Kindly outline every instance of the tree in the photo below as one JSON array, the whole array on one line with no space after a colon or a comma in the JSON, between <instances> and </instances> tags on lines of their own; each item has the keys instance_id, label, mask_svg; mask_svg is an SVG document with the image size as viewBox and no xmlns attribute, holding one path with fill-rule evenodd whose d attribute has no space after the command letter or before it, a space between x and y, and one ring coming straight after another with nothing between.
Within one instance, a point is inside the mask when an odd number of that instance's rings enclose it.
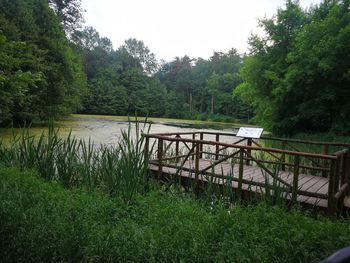
<instances>
[{"instance_id":1,"label":"tree","mask_svg":"<svg viewBox=\"0 0 350 263\"><path fill-rule=\"evenodd\" d=\"M306 25L303 30L297 36L294 50L290 53L288 57L290 65L285 78L286 85L288 89L288 96L294 96L297 106L292 113L283 113L282 117L289 119L293 118L296 130L304 129L322 131L327 131L331 129L337 133L345 134L350 132L349 115L350 117L350 107L347 99L350 95L350 53L349 41L350 37L350 1L323 1L320 6L314 9L311 15L312 22Z\"/></svg>"},{"instance_id":2,"label":"tree","mask_svg":"<svg viewBox=\"0 0 350 263\"><path fill-rule=\"evenodd\" d=\"M132 38L126 40L124 44L119 48L120 52L126 52L134 58L136 63L135 63L134 67L138 67L140 64L143 70L146 74L152 74L156 71L158 66L157 61L155 57L155 54L151 52L147 46L141 41Z\"/></svg>"},{"instance_id":3,"label":"tree","mask_svg":"<svg viewBox=\"0 0 350 263\"><path fill-rule=\"evenodd\" d=\"M49 0L49 4L50 6L54 11L60 20L63 26L64 30L68 36L71 36L77 29L81 28L81 26L84 20L82 14L84 11L81 6L81 0Z\"/></svg>"},{"instance_id":4,"label":"tree","mask_svg":"<svg viewBox=\"0 0 350 263\"><path fill-rule=\"evenodd\" d=\"M113 46L111 40L105 37L100 37L100 35L95 28L91 27L84 27L84 29L80 31L75 31L71 37L71 41L80 48L83 49L91 51L95 49L100 49L106 52L111 53L113 50Z\"/></svg>"},{"instance_id":5,"label":"tree","mask_svg":"<svg viewBox=\"0 0 350 263\"><path fill-rule=\"evenodd\" d=\"M4 1L0 6L0 23L2 27L0 34L1 44L0 49L1 65L0 75L1 99L0 110L3 114L0 118L3 126L8 122L20 124L50 117L59 117L78 109L81 105L81 100L85 93L86 87L85 76L82 70L80 59L71 50L57 19L45 0L26 1L22 0L15 0L11 1Z\"/></svg>"},{"instance_id":6,"label":"tree","mask_svg":"<svg viewBox=\"0 0 350 263\"><path fill-rule=\"evenodd\" d=\"M331 1L325 0L307 12L302 10L297 1L286 1L286 9L279 9L275 18L262 20L261 24L266 32L266 36L262 38L252 37L250 41L252 53L250 57L245 60L245 65L241 72L244 82L237 90L255 109L256 114L255 120L274 132L290 135L297 132L318 131L328 131L332 129L338 132L345 133L350 132L348 121L350 110L345 98L349 96L349 47L348 43L350 27L349 1Z\"/></svg>"},{"instance_id":7,"label":"tree","mask_svg":"<svg viewBox=\"0 0 350 263\"><path fill-rule=\"evenodd\" d=\"M178 103L177 98L184 98L184 102L179 105L183 106L186 105L187 109L178 110L184 112L191 117L199 113L212 113L230 115L239 115L240 103L243 103L242 100L235 100L236 105L233 104L232 92L241 80L238 73L242 65L242 59L235 49L233 49L226 53L220 52L214 52L214 54L208 61L201 58L195 59L185 56L181 58L177 57L172 61L168 63L164 63L156 75L167 88L168 92L176 91L169 96L170 101Z\"/></svg>"},{"instance_id":8,"label":"tree","mask_svg":"<svg viewBox=\"0 0 350 263\"><path fill-rule=\"evenodd\" d=\"M289 98L286 95L286 86L284 81L284 77L290 64L287 59L289 53L293 48L295 44L295 37L307 22L307 15L300 7L298 1L287 0L285 9L278 9L276 17L261 20L259 24L264 30L266 34L262 37L252 36L249 41L251 53L249 57L245 59L244 67L241 71L241 76L244 82L237 90L246 95L242 98L252 98L251 104L255 109L256 115L254 119L258 123L262 124L268 129L274 132L286 131L286 129L281 129L281 109L286 105L285 100ZM289 110L294 110L289 105L284 109ZM242 92L244 86L247 91Z\"/></svg>"}]
</instances>

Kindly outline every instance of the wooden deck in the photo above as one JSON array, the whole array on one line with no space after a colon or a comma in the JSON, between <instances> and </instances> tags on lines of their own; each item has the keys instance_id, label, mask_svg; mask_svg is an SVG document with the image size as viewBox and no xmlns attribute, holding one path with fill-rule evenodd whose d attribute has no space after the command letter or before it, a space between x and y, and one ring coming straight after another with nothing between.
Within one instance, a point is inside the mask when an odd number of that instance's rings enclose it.
<instances>
[{"instance_id":1,"label":"wooden deck","mask_svg":"<svg viewBox=\"0 0 350 263\"><path fill-rule=\"evenodd\" d=\"M157 178L161 179L165 175L182 182L192 182L196 189L204 187L210 183L219 186L232 187L238 199L242 198L247 194L256 193L261 194L278 190L280 194L292 204L299 203L324 209L331 215L341 211L343 207L350 208L350 144L346 144L331 142L320 142L264 137L257 140L250 138L244 138L236 137L235 134L207 132L187 132L183 133L150 134L145 135L145 159L149 160L149 169L157 174ZM262 145L268 145L272 141L275 148L269 148ZM313 148L313 150L303 151L298 148L300 144L304 149ZM278 168L278 172L273 171Z\"/></svg>"},{"instance_id":2,"label":"wooden deck","mask_svg":"<svg viewBox=\"0 0 350 263\"><path fill-rule=\"evenodd\" d=\"M242 190L250 192L263 193L265 192L265 187L253 184L256 183L273 186L274 178L270 175L266 173L258 166L244 165L243 172L243 179L252 183L242 183ZM315 193L326 195L328 194L328 179L326 178L304 174L299 174L298 185L299 190L312 194ZM209 172L216 174L217 176L213 183L220 185L227 185L229 182L234 189L238 189L238 181L232 181L228 182L227 179L221 179L221 175L238 179L239 170L239 166L237 165L232 166L229 162L223 162L215 167ZM185 162L183 167L187 169L178 171L177 168L163 166L162 173L174 176L178 173L178 176L185 178L189 178L194 179L194 173L187 170L188 169L194 169L195 161L189 160ZM297 201L300 203L304 203L313 206L327 208L327 199L308 196L308 195L297 195ZM279 177L290 184L293 184L293 173L284 171L279 171ZM199 159L199 166L201 170L209 166L213 161L206 159ZM199 181L206 182L213 179L207 178L209 177L200 173L199 177ZM158 172L160 166L152 164L150 166L150 170L154 172ZM286 192L285 196L287 199L291 199L291 194ZM344 204L350 208L350 202L345 203L345 199ZM280 182L279 186L283 186Z\"/></svg>"}]
</instances>

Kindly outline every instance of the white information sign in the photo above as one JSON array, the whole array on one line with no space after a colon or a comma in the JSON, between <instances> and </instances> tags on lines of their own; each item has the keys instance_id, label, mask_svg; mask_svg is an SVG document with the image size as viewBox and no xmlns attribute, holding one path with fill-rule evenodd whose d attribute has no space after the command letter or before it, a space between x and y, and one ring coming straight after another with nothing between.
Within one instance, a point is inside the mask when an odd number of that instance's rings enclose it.
<instances>
[{"instance_id":1,"label":"white information sign","mask_svg":"<svg viewBox=\"0 0 350 263\"><path fill-rule=\"evenodd\" d=\"M240 128L237 134L236 135L237 137L252 138L260 138L263 132L263 128L259 128L245 127L240 127Z\"/></svg>"}]
</instances>

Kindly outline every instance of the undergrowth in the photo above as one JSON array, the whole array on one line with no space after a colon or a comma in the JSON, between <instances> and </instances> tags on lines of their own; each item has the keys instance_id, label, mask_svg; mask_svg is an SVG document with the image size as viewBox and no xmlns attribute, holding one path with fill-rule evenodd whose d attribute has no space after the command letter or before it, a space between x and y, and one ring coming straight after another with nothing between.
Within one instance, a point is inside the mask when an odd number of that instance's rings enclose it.
<instances>
[{"instance_id":1,"label":"undergrowth","mask_svg":"<svg viewBox=\"0 0 350 263\"><path fill-rule=\"evenodd\" d=\"M48 182L38 177L36 173L29 171L21 172L16 169L0 168L0 241L2 262L159 262L316 262L350 243L350 230L348 221L339 219L334 222L323 217L313 218L297 210L288 211L278 206L270 206L263 203L246 207L234 206L229 209L218 205L211 209L196 200L174 193L159 191L151 191L145 195L136 194L133 205L125 204L121 197L109 197L97 190L68 189L55 182Z\"/></svg>"}]
</instances>

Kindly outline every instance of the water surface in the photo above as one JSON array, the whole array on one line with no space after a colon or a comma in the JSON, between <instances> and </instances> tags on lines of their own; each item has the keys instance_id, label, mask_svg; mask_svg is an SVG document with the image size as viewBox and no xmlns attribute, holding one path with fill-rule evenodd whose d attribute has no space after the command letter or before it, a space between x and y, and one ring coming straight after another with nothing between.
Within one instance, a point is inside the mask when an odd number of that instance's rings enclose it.
<instances>
[{"instance_id":1,"label":"water surface","mask_svg":"<svg viewBox=\"0 0 350 263\"><path fill-rule=\"evenodd\" d=\"M94 144L116 144L119 140L121 136L122 130L127 130L130 124L135 129L135 122L129 122L126 117L102 116L94 115L71 115L70 117L62 121L57 122L55 126L59 128L61 136L68 136L69 132L74 136L81 139L93 141ZM168 119L158 119L150 118L147 122L145 129L152 133L183 132L200 132L198 131L215 132L220 131L230 133L234 132L239 126L239 124L195 121ZM12 137L12 132L17 133L20 129L0 129L0 137L6 140ZM39 135L48 128L45 126L42 127L34 127L30 128L30 132L35 135ZM223 138L219 141L229 141L229 138ZM144 128L143 123L139 127ZM209 137L204 139L215 139Z\"/></svg>"}]
</instances>

